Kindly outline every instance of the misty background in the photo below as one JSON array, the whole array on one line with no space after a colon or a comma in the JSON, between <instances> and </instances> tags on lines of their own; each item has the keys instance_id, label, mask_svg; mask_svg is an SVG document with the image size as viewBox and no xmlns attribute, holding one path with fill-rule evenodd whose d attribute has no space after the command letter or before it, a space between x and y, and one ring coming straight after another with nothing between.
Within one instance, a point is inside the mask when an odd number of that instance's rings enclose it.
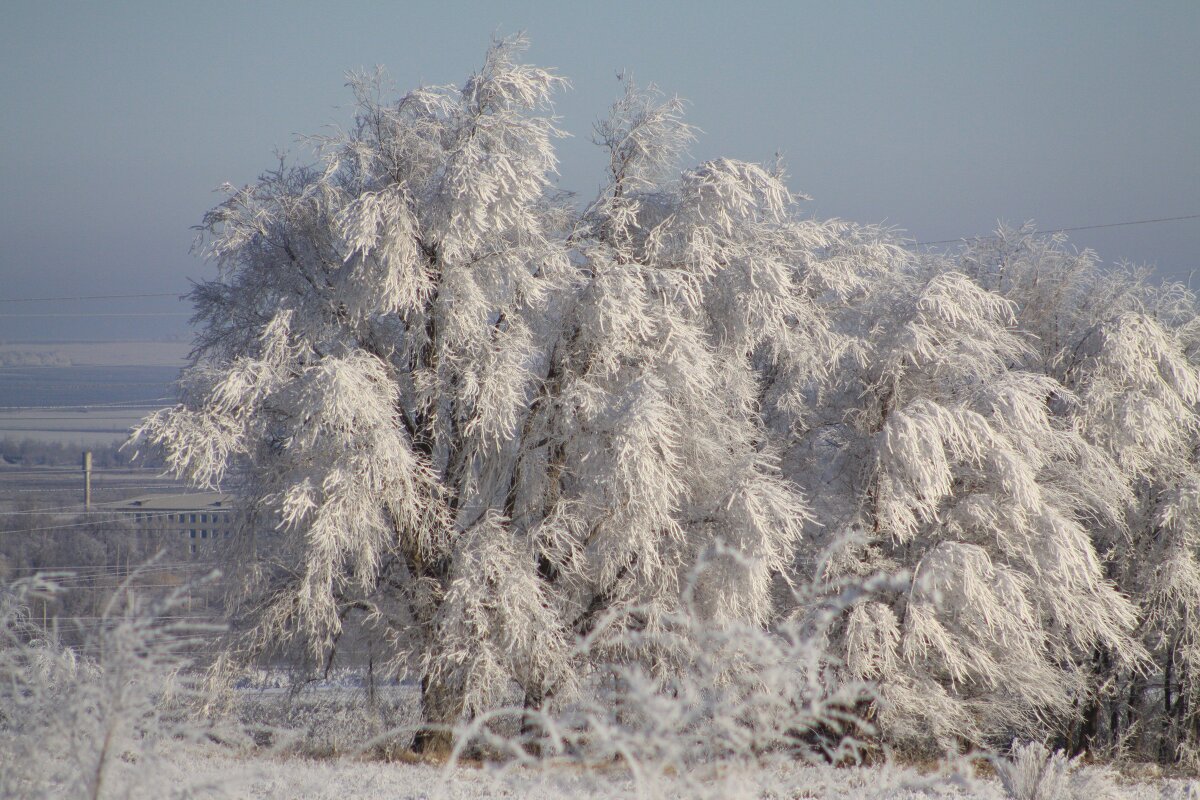
<instances>
[{"instance_id":1,"label":"misty background","mask_svg":"<svg viewBox=\"0 0 1200 800\"><path fill-rule=\"evenodd\" d=\"M351 123L345 73L384 64L400 94L420 84L461 83L480 63L491 37L525 30L533 40L528 59L572 80L556 104L562 127L574 135L560 143L561 186L588 200L600 182L604 157L590 142L592 123L618 95L621 70L690 101L689 120L704 132L690 152L694 161L723 156L767 162L778 151L788 163L791 189L812 196L811 213L894 225L922 243L986 234L1001 220L1052 229L1200 214L1200 3L1181 0L1137 5L1089 2L831 4L763 2L737 9L727 2L570 4L558 2L470 3L207 3L203 4L18 2L7 5L0 35L0 342L188 339L188 280L213 278L215 269L189 254L196 223L220 199L219 184L251 182L282 149L308 160L296 137ZM1152 264L1162 275L1188 281L1200 249L1200 219L1074 231L1072 242L1097 250L1104 260ZM159 293L167 296L78 301L26 299Z\"/></svg>"}]
</instances>

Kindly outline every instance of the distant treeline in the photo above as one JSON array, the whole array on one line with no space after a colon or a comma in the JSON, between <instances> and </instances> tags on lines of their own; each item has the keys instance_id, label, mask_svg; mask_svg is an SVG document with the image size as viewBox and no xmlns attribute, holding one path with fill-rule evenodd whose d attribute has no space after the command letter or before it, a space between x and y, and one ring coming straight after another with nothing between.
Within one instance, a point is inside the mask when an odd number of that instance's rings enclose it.
<instances>
[{"instance_id":1,"label":"distant treeline","mask_svg":"<svg viewBox=\"0 0 1200 800\"><path fill-rule=\"evenodd\" d=\"M131 466L136 451L132 448L120 449L120 443L101 444L86 446L31 439L6 439L0 439L0 461L11 465L32 466L76 466L80 464L83 451L90 450L93 455L93 467L98 468L110 468ZM156 454L148 453L143 450L137 457L137 466L156 467L162 466L162 459Z\"/></svg>"}]
</instances>

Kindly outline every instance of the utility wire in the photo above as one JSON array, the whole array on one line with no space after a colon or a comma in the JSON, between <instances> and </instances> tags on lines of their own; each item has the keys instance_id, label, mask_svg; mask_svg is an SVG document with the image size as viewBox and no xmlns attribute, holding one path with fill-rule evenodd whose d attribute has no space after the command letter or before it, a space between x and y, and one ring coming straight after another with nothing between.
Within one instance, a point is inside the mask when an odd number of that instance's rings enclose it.
<instances>
[{"instance_id":1,"label":"utility wire","mask_svg":"<svg viewBox=\"0 0 1200 800\"><path fill-rule=\"evenodd\" d=\"M68 426L56 430L71 431L76 430L120 433L133 425L120 425L133 421L138 415L139 409L124 409L132 413L112 415L89 414L84 412L80 412L74 415L54 415L44 416L22 415L18 421L25 423L36 422L40 423L65 422L86 423L93 427L81 428ZM25 426L12 428L3 425L0 430L9 431L15 434L24 430L43 431L53 429L40 425L36 427Z\"/></svg>"},{"instance_id":2,"label":"utility wire","mask_svg":"<svg viewBox=\"0 0 1200 800\"><path fill-rule=\"evenodd\" d=\"M169 562L140 566L127 570L111 565L76 565L32 567L12 567L9 571L18 572L35 572L52 573L68 571L72 573L71 577L78 577L82 573L89 571L102 571L108 574L123 574L127 572L135 572L139 574L150 572L167 570L172 571L187 569L201 569L213 566L215 562L188 561L186 562Z\"/></svg>"},{"instance_id":3,"label":"utility wire","mask_svg":"<svg viewBox=\"0 0 1200 800\"><path fill-rule=\"evenodd\" d=\"M116 482L100 484L93 482L93 493L138 490L173 490L168 492L153 493L153 497L163 494L176 494L175 490L188 488L188 484L172 478L165 478L162 482L154 484L131 484L120 482ZM65 483L57 488L19 488L20 494L37 493L78 493L78 487L75 482ZM3 482L0 482L0 488L5 488Z\"/></svg>"},{"instance_id":4,"label":"utility wire","mask_svg":"<svg viewBox=\"0 0 1200 800\"><path fill-rule=\"evenodd\" d=\"M163 363L159 363L111 364L69 363L12 363L0 364L0 369L13 370L25 370L30 371L56 369L60 370L69 369L80 369L99 370L132 368L137 369L159 369L182 368L185 364L181 361L174 363ZM109 385L138 385L150 383L149 381L114 381ZM28 343L35 347L47 347L40 343ZM15 349L14 345L19 346L23 343L17 343L9 344L9 349ZM169 342L147 342L151 344L172 344Z\"/></svg>"},{"instance_id":5,"label":"utility wire","mask_svg":"<svg viewBox=\"0 0 1200 800\"><path fill-rule=\"evenodd\" d=\"M109 524L121 521L127 521L132 513L141 514L141 521L165 518L181 513L194 514L233 514L233 508L217 510L213 509L195 510L188 509L184 510L176 509L160 512L135 511L125 512L117 512L115 518L93 519L73 523L22 529L0 530L0 535L8 534L27 533ZM214 519L211 523L190 522L178 524L189 527L194 526L198 528L221 524L228 520L218 521ZM17 514L24 512L7 512Z\"/></svg>"},{"instance_id":6,"label":"utility wire","mask_svg":"<svg viewBox=\"0 0 1200 800\"><path fill-rule=\"evenodd\" d=\"M11 516L34 515L52 513L71 512L75 511L82 512L89 510L84 504L72 504L74 505L29 510L7 511L0 511L0 516ZM170 494L163 497L182 498L210 494L210 492L183 492ZM96 503L92 503L93 508L103 506L119 505L128 503L129 499L123 499ZM224 513L221 511L198 511L194 513ZM136 488L134 487L118 487L123 489ZM130 506L131 511L138 507ZM134 511L134 513L144 513L146 512Z\"/></svg>"},{"instance_id":7,"label":"utility wire","mask_svg":"<svg viewBox=\"0 0 1200 800\"><path fill-rule=\"evenodd\" d=\"M108 524L116 520L90 520L76 523L59 525L38 527L26 529L0 530L0 535L29 533L45 531L66 529ZM173 515L176 511L171 512L153 513L143 513L143 520L155 518L160 518Z\"/></svg>"},{"instance_id":8,"label":"utility wire","mask_svg":"<svg viewBox=\"0 0 1200 800\"><path fill-rule=\"evenodd\" d=\"M17 298L0 298L0 303L76 301L173 297L181 301L187 298L186 294L175 292L164 292L160 293L142 293L45 297ZM1200 219L1200 214L1177 216L1058 228L1039 231L1041 233L1069 232L1107 228ZM961 237L956 239L916 242L914 246L956 243L965 239L990 239L996 236L980 236L978 237ZM2 316L18 316L4 313Z\"/></svg>"},{"instance_id":9,"label":"utility wire","mask_svg":"<svg viewBox=\"0 0 1200 800\"><path fill-rule=\"evenodd\" d=\"M178 400L172 396L163 396L154 398L101 403L70 405L0 406L0 411L39 411L76 409L83 410L105 408L134 408L142 406L147 406L167 400Z\"/></svg>"},{"instance_id":10,"label":"utility wire","mask_svg":"<svg viewBox=\"0 0 1200 800\"><path fill-rule=\"evenodd\" d=\"M191 312L44 312L40 313L0 313L0 318L34 318L57 317L73 318L92 317L186 317L191 316Z\"/></svg>"},{"instance_id":11,"label":"utility wire","mask_svg":"<svg viewBox=\"0 0 1200 800\"><path fill-rule=\"evenodd\" d=\"M0 478L9 475L45 475L73 473L81 473L85 471L79 466L69 467L68 466L43 467L23 468L14 469L0 468ZM152 467L117 466L119 467L95 467L91 470L93 474L100 473L108 475L126 474L132 476L142 472L153 472L164 473L164 468ZM138 478L145 478L143 474Z\"/></svg>"},{"instance_id":12,"label":"utility wire","mask_svg":"<svg viewBox=\"0 0 1200 800\"><path fill-rule=\"evenodd\" d=\"M180 588L186 586L186 584L168 583L154 583L152 584L134 584L131 588L137 589L158 588ZM67 590L76 589L87 589L89 590L100 587L94 587L90 584L71 586L62 587Z\"/></svg>"},{"instance_id":13,"label":"utility wire","mask_svg":"<svg viewBox=\"0 0 1200 800\"><path fill-rule=\"evenodd\" d=\"M142 298L163 297L173 297L182 300L185 295L175 292L168 293L146 293L99 295L77 296L20 298L12 298L0 299L0 302L8 302L12 303L29 302L76 301Z\"/></svg>"},{"instance_id":14,"label":"utility wire","mask_svg":"<svg viewBox=\"0 0 1200 800\"><path fill-rule=\"evenodd\" d=\"M1035 231L1040 234L1053 233L1060 233L1118 227L1192 220L1200 219L1200 214L1178 216L1090 225L1049 229ZM957 243L968 240L990 240L1000 238L995 234L982 236L962 237L955 239L916 242L911 245L916 247Z\"/></svg>"},{"instance_id":15,"label":"utility wire","mask_svg":"<svg viewBox=\"0 0 1200 800\"><path fill-rule=\"evenodd\" d=\"M107 615L81 615L57 616L56 620L61 623L84 622L91 624L104 623L118 624L136 619L125 616L120 610L115 613ZM212 623L222 621L219 616L213 614L195 613L156 615L148 618L148 621L156 622L163 621L196 620ZM133 587L137 588L148 588L146 587Z\"/></svg>"},{"instance_id":16,"label":"utility wire","mask_svg":"<svg viewBox=\"0 0 1200 800\"><path fill-rule=\"evenodd\" d=\"M188 484L182 480L166 476L158 483L148 484L133 484L120 481L97 483L95 475L93 475L93 491L126 491L138 489L148 489L171 490L167 496L182 493L178 490L188 488ZM75 491L77 488L74 482L70 482L62 488L52 488L43 490L50 492ZM22 489L22 493L30 491L44 491L41 489ZM151 478L155 476L131 476L130 480L136 477ZM160 496L159 493L152 496Z\"/></svg>"}]
</instances>

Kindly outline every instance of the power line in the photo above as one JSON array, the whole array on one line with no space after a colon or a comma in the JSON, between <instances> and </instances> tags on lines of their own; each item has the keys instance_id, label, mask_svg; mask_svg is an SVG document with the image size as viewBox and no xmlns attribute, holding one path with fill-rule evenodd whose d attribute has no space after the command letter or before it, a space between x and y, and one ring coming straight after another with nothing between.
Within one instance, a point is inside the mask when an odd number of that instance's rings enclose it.
<instances>
[{"instance_id":1,"label":"power line","mask_svg":"<svg viewBox=\"0 0 1200 800\"><path fill-rule=\"evenodd\" d=\"M72 578L84 571L93 571L102 570L114 574L123 574L127 571L111 565L69 565L67 566L15 567L9 569L14 572L42 572L46 573L55 572L72 571ZM199 569L213 566L216 562L187 561L189 562L174 562L158 563L136 567L129 570L140 574L147 572L166 570Z\"/></svg>"},{"instance_id":2,"label":"power line","mask_svg":"<svg viewBox=\"0 0 1200 800\"><path fill-rule=\"evenodd\" d=\"M37 411L60 410L83 410L103 408L132 408L151 405L166 400L174 400L178 398L171 396L163 396L154 398L111 402L112 403L99 403L72 405L41 405L19 406L0 406L0 411Z\"/></svg>"},{"instance_id":3,"label":"power line","mask_svg":"<svg viewBox=\"0 0 1200 800\"><path fill-rule=\"evenodd\" d=\"M14 298L0 299L0 302L9 302L13 303L28 302L78 301L142 298L167 297L174 297L180 300L184 299L184 295L174 292L169 293L146 293L76 296L48 297L22 298Z\"/></svg>"},{"instance_id":4,"label":"power line","mask_svg":"<svg viewBox=\"0 0 1200 800\"><path fill-rule=\"evenodd\" d=\"M180 301L185 300L187 295L176 292L162 292L160 293L142 293L16 298L0 298L1 303L80 301L174 297ZM1097 229L1200 219L1200 214L1176 216L1059 228L1038 231L1042 233L1072 232ZM115 314L96 314L81 312L77 314L71 313L39 314L0 314L0 317L13 316L159 316L165 315L186 316L184 312L134 312ZM993 235L963 238L915 242L914 246L956 243L968 238L975 239L992 239L997 237Z\"/></svg>"},{"instance_id":5,"label":"power line","mask_svg":"<svg viewBox=\"0 0 1200 800\"><path fill-rule=\"evenodd\" d=\"M149 490L145 492L153 497L196 492L181 492L177 490L188 488L188 484L182 481L167 477L157 484L137 484L121 481L109 481L97 486L95 473L93 470L93 489L105 492L128 492L136 490ZM11 490L10 500L15 501L18 495L32 492L65 493L75 492L79 489L73 476L83 477L83 470L78 470L70 475L66 474L52 476L59 479L56 485L26 488L22 487L18 481L7 485L0 482L0 496ZM153 475L137 476L144 480L153 479ZM155 489L164 491L156 492L150 491Z\"/></svg>"},{"instance_id":6,"label":"power line","mask_svg":"<svg viewBox=\"0 0 1200 800\"><path fill-rule=\"evenodd\" d=\"M0 511L0 517L7 516L25 516L47 514L59 514L73 512L82 513L90 509L85 505L76 503L72 505L29 510L7 511ZM126 500L114 500L116 501L93 502L91 506L93 508L101 506L116 505L127 502Z\"/></svg>"},{"instance_id":7,"label":"power line","mask_svg":"<svg viewBox=\"0 0 1200 800\"><path fill-rule=\"evenodd\" d=\"M186 584L170 583L154 583L152 584L134 584L131 588L137 589L160 588L181 588L186 587ZM61 587L66 590L77 589L91 589L94 587L90 584L67 586Z\"/></svg>"},{"instance_id":8,"label":"power line","mask_svg":"<svg viewBox=\"0 0 1200 800\"><path fill-rule=\"evenodd\" d=\"M67 360L59 362L49 362L25 363L17 362L0 364L0 369L37 371L38 370L54 370L76 369L97 370L124 369L163 369L180 368L185 365L183 361L178 361L174 363L165 363L161 361L149 363L116 363L112 364L98 363L74 363ZM111 381L111 385L123 385L148 383L145 381ZM18 342L8 343L5 349L13 352L24 343ZM41 343L28 343L36 348L47 346ZM149 342L149 344L173 344L169 342ZM51 349L51 353L57 352Z\"/></svg>"},{"instance_id":9,"label":"power line","mask_svg":"<svg viewBox=\"0 0 1200 800\"><path fill-rule=\"evenodd\" d=\"M92 467L93 478L102 478L114 480L110 487L126 489L145 485L150 488L160 487L183 486L185 482L168 474L166 467L149 466L145 467ZM0 469L0 478L10 475L43 475L56 478L84 472L81 467L55 467L53 468L16 469ZM156 483L130 485L127 480L158 480ZM55 487L46 487L46 491L56 491ZM148 475L147 472L158 473Z\"/></svg>"},{"instance_id":10,"label":"power line","mask_svg":"<svg viewBox=\"0 0 1200 800\"><path fill-rule=\"evenodd\" d=\"M1037 231L1037 233L1060 233L1128 226L1193 220L1200 219L1200 214L1178 216L1088 225L1058 228ZM975 240L993 240L1001 237L994 235L962 237L954 239L914 242L912 246L926 246L958 243L968 239Z\"/></svg>"},{"instance_id":11,"label":"power line","mask_svg":"<svg viewBox=\"0 0 1200 800\"><path fill-rule=\"evenodd\" d=\"M75 528L98 525L109 524L118 520L102 519L104 520L92 520L75 523L51 526L47 526L25 529L0 530L0 535L9 534L16 534ZM143 513L142 519L145 520L155 518L159 518L172 515L178 512L172 511L171 512L153 513Z\"/></svg>"},{"instance_id":12,"label":"power line","mask_svg":"<svg viewBox=\"0 0 1200 800\"><path fill-rule=\"evenodd\" d=\"M13 511L0 511L0 516L34 515L47 513L79 511L83 512L89 509L83 504L73 504L74 505L38 509ZM175 498L197 496L212 493L206 492L184 492L182 493L174 493L164 496ZM116 505L128 503L127 499L92 503L92 507ZM199 513L223 513L217 510L210 512L196 512ZM136 487L112 487L126 489Z\"/></svg>"},{"instance_id":13,"label":"power line","mask_svg":"<svg viewBox=\"0 0 1200 800\"><path fill-rule=\"evenodd\" d=\"M83 580L65 583L60 580L49 578L54 584L56 588L64 591L81 590L90 590L100 588L116 588L115 586L101 587L97 584L106 577L119 582L128 577L137 577L133 575L114 574L110 575L90 576ZM133 584L132 588L138 589L172 587L177 587L186 584L172 583L144 583L140 584ZM153 577L159 579L168 578L174 573L170 572L149 577ZM180 570L173 571L186 575L188 571Z\"/></svg>"},{"instance_id":14,"label":"power line","mask_svg":"<svg viewBox=\"0 0 1200 800\"><path fill-rule=\"evenodd\" d=\"M0 468L0 476L23 474L44 475L52 475L72 473L80 473L84 470L79 466L70 467L64 466L55 466L51 467L39 467L12 469ZM155 467L117 466L119 467L93 467L92 474L101 473L108 475L125 474L142 478L147 477L136 473L149 472L163 473L165 468Z\"/></svg>"},{"instance_id":15,"label":"power line","mask_svg":"<svg viewBox=\"0 0 1200 800\"><path fill-rule=\"evenodd\" d=\"M157 571L152 573L133 567L128 570L116 570L109 572L82 574L60 574L65 571L57 568L41 570L43 579L53 583L56 587L66 590L92 586L98 581L109 579L122 579L126 578L162 581L176 574L186 574L202 571L202 567L194 569L189 566L181 566ZM208 569L209 573L220 571L215 569Z\"/></svg>"},{"instance_id":16,"label":"power line","mask_svg":"<svg viewBox=\"0 0 1200 800\"><path fill-rule=\"evenodd\" d=\"M73 415L49 415L43 416L23 415L18 422L65 422L88 423L92 425L116 425L122 422L126 422L138 416L139 409L135 408L121 409L132 413L106 415L95 413L88 413L80 412ZM4 427L3 430L21 431L22 427L10 428ZM26 426L26 430L46 430L42 427L30 428ZM90 428L86 430L101 430L96 428ZM64 430L72 430L71 427Z\"/></svg>"},{"instance_id":17,"label":"power line","mask_svg":"<svg viewBox=\"0 0 1200 800\"><path fill-rule=\"evenodd\" d=\"M181 370L187 365L181 360L175 363L104 364L46 363L0 363L0 370L10 371L4 377L11 378L13 373L33 373L52 370L64 371L69 370L88 370L97 372L104 370ZM171 382L162 380L99 380L90 376L71 378L71 383L92 383L103 382L105 386L117 387L155 385ZM43 380L41 375L23 375L17 374L12 382L24 380L31 382Z\"/></svg>"},{"instance_id":18,"label":"power line","mask_svg":"<svg viewBox=\"0 0 1200 800\"><path fill-rule=\"evenodd\" d=\"M93 317L186 317L191 316L191 312L45 312L41 313L0 313L0 318L35 318L58 317L72 318Z\"/></svg>"},{"instance_id":19,"label":"power line","mask_svg":"<svg viewBox=\"0 0 1200 800\"><path fill-rule=\"evenodd\" d=\"M93 483L93 492L109 492L148 489L171 490L188 487L184 481L165 475L159 483L151 484L131 484L119 481L101 484ZM77 492L78 488L75 482L62 481L59 486L48 488L30 488L20 487L19 490L22 495L32 493L62 493ZM5 488L3 482L0 482L0 488ZM155 476L140 476L148 479ZM81 475L81 470L75 473Z\"/></svg>"},{"instance_id":20,"label":"power line","mask_svg":"<svg viewBox=\"0 0 1200 800\"><path fill-rule=\"evenodd\" d=\"M59 616L55 618L60 624L65 623L86 622L93 625L100 623L118 624L126 621L126 617L119 615L89 615L85 616L75 616L65 617ZM155 616L151 619L155 622L163 621L198 620L210 622L216 621L211 615L197 614L188 614L186 615L171 615ZM155 588L144 586L135 586L132 588Z\"/></svg>"}]
</instances>

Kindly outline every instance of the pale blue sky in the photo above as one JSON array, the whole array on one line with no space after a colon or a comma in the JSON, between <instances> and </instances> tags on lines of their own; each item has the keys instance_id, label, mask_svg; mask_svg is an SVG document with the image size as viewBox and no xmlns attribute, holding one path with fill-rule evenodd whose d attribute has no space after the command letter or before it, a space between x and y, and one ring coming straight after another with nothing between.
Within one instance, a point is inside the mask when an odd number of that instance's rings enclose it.
<instances>
[{"instance_id":1,"label":"pale blue sky","mask_svg":"<svg viewBox=\"0 0 1200 800\"><path fill-rule=\"evenodd\" d=\"M813 196L812 213L893 224L924 241L987 233L999 219L1058 227L1200 213L1200 2L788 3L528 2L511 3L76 3L8 2L0 31L0 298L185 291L188 277L211 277L213 269L189 255L193 224L221 197L212 191L222 182L245 183L272 162L272 148L292 146L295 136L349 120L346 71L384 64L401 92L419 83L458 83L477 66L492 34L526 30L532 39L531 62L555 68L574 84L557 102L563 126L576 136L561 145L562 185L588 196L598 184L602 157L589 142L590 125L619 92L615 73L622 69L690 100L690 120L705 132L691 153L695 161L721 155L761 161L783 152L794 189ZM1200 220L1077 233L1074 241L1112 259L1153 263L1165 274L1183 278L1200 265ZM153 337L185 329L180 318L9 317L0 317L0 340ZM170 299L50 304L0 303L0 314L188 310Z\"/></svg>"}]
</instances>

